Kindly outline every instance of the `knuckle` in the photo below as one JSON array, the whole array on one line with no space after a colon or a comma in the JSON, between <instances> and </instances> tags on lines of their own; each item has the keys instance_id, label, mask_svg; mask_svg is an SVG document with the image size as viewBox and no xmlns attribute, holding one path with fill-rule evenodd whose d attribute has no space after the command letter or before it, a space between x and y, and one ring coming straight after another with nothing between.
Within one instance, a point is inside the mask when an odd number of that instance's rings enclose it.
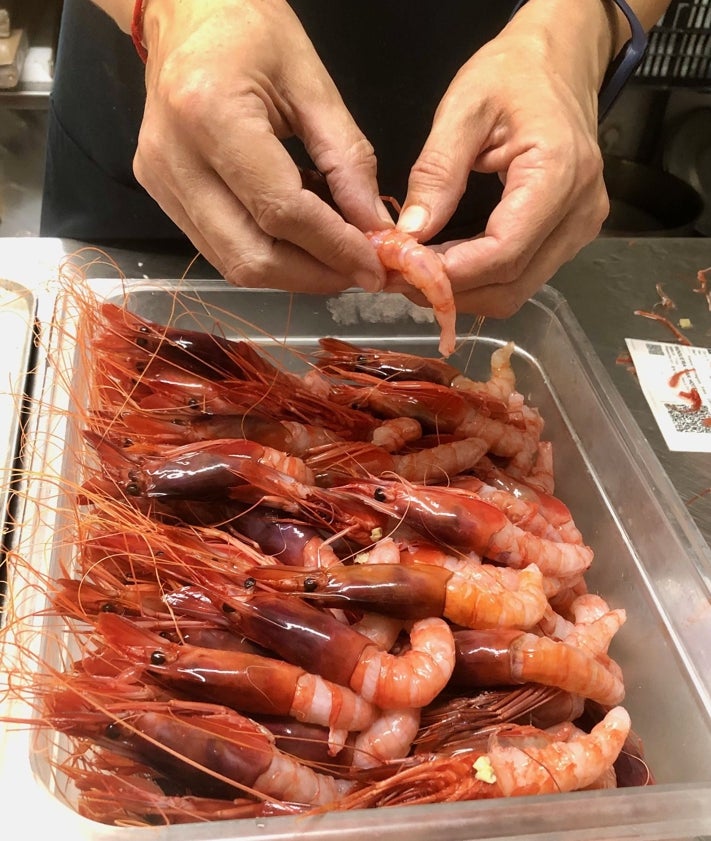
<instances>
[{"instance_id":1,"label":"knuckle","mask_svg":"<svg viewBox=\"0 0 711 841\"><path fill-rule=\"evenodd\" d=\"M163 90L163 100L167 108L185 129L199 128L205 125L205 121L209 116L208 112L211 86L210 80L198 71L189 75L181 74L176 78Z\"/></svg>"},{"instance_id":2,"label":"knuckle","mask_svg":"<svg viewBox=\"0 0 711 841\"><path fill-rule=\"evenodd\" d=\"M277 238L284 238L287 232L293 229L298 220L298 215L295 211L294 202L284 196L260 196L255 199L252 215L259 228L267 234Z\"/></svg>"},{"instance_id":3,"label":"knuckle","mask_svg":"<svg viewBox=\"0 0 711 841\"><path fill-rule=\"evenodd\" d=\"M450 181L453 167L453 160L446 152L436 149L425 149L412 167L409 181L411 189L414 185L421 187L437 187Z\"/></svg>"},{"instance_id":4,"label":"knuckle","mask_svg":"<svg viewBox=\"0 0 711 841\"><path fill-rule=\"evenodd\" d=\"M258 250L252 250L224 255L222 264L225 279L233 285L246 288L266 288L269 284L268 279L270 278L273 267L266 252Z\"/></svg>"}]
</instances>

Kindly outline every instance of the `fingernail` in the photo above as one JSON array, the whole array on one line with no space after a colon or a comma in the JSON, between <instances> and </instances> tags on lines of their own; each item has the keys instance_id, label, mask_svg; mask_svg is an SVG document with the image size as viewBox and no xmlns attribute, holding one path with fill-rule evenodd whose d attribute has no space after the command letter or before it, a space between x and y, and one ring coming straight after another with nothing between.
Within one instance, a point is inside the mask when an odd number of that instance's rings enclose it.
<instances>
[{"instance_id":1,"label":"fingernail","mask_svg":"<svg viewBox=\"0 0 711 841\"><path fill-rule=\"evenodd\" d=\"M355 272L354 279L355 284L366 292L377 292L381 290L382 286L381 280L375 275L370 272L364 271Z\"/></svg>"},{"instance_id":2,"label":"fingernail","mask_svg":"<svg viewBox=\"0 0 711 841\"><path fill-rule=\"evenodd\" d=\"M392 215L381 198L377 198L375 204L375 211L379 219L387 225L392 226L395 221Z\"/></svg>"},{"instance_id":3,"label":"fingernail","mask_svg":"<svg viewBox=\"0 0 711 841\"><path fill-rule=\"evenodd\" d=\"M400 216L397 224L397 228L402 231L408 233L417 233L424 229L428 220L428 213L423 207L414 205L405 209Z\"/></svg>"}]
</instances>

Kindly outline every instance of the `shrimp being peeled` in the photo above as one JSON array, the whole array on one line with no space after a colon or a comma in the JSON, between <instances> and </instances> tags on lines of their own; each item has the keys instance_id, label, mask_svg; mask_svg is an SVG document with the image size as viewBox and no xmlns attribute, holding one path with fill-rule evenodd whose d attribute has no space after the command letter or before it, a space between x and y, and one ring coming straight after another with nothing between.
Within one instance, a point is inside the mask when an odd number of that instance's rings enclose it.
<instances>
[{"instance_id":1,"label":"shrimp being peeled","mask_svg":"<svg viewBox=\"0 0 711 841\"><path fill-rule=\"evenodd\" d=\"M375 248L380 261L387 270L399 272L407 283L419 290L432 306L435 317L441 329L439 351L446 358L454 352L456 343L456 308L450 280L446 273L442 259L437 252L419 242L412 236L394 228L385 230L368 232L366 235Z\"/></svg>"}]
</instances>

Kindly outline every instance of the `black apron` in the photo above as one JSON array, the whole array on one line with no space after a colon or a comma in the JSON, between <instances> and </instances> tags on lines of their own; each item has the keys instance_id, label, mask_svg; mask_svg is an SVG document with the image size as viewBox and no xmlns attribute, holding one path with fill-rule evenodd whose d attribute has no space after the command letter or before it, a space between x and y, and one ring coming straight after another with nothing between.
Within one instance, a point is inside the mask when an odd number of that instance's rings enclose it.
<instances>
[{"instance_id":1,"label":"black apron","mask_svg":"<svg viewBox=\"0 0 711 841\"><path fill-rule=\"evenodd\" d=\"M111 19L88 0L65 0L59 39L54 84L50 100L41 235L108 243L145 240L188 243L184 236L132 176L132 163L145 101L143 66L128 36L121 32ZM292 4L357 123L374 146L378 162L378 180L382 194L404 199L409 171L428 134L436 106L456 71L481 45L496 35L508 18L514 3L488 0L298 0ZM502 190L497 176L474 175L456 214L438 240L465 237L481 231ZM310 165L298 143L286 143L299 165Z\"/></svg>"}]
</instances>

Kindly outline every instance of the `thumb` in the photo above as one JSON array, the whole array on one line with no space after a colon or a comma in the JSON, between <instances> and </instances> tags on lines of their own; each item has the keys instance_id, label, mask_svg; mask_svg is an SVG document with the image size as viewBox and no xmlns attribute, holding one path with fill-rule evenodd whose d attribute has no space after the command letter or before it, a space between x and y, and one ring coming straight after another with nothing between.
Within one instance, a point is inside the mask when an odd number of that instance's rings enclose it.
<instances>
[{"instance_id":1,"label":"thumb","mask_svg":"<svg viewBox=\"0 0 711 841\"><path fill-rule=\"evenodd\" d=\"M430 239L446 225L456 209L466 189L469 175L479 154L487 133L483 126L478 130L472 128L471 121L462 119L465 115L450 114L443 101L435 118L432 129L422 150L411 170L408 183L408 190L397 225L398 229L410 234L422 241Z\"/></svg>"}]
</instances>

